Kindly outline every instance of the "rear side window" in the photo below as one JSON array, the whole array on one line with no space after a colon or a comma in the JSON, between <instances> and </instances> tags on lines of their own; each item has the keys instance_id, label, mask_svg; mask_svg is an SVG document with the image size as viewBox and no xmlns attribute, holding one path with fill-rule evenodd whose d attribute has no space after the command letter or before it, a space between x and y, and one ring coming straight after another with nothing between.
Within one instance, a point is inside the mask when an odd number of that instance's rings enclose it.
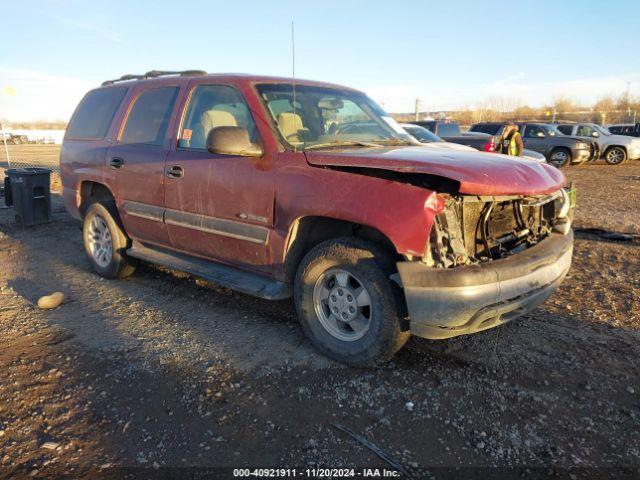
<instances>
[{"instance_id":1,"label":"rear side window","mask_svg":"<svg viewBox=\"0 0 640 480\"><path fill-rule=\"evenodd\" d=\"M116 112L122 101L127 90L126 86L118 88L110 88L95 90L90 92L83 98L71 120L66 132L65 138L74 139L103 139L106 135Z\"/></svg>"},{"instance_id":2,"label":"rear side window","mask_svg":"<svg viewBox=\"0 0 640 480\"><path fill-rule=\"evenodd\" d=\"M138 96L127 118L120 140L124 144L142 144L159 146L163 144L177 95L178 87L162 87L145 91Z\"/></svg>"},{"instance_id":3,"label":"rear side window","mask_svg":"<svg viewBox=\"0 0 640 480\"><path fill-rule=\"evenodd\" d=\"M573 126L571 125L558 125L557 127L560 132L566 135L570 135L572 134Z\"/></svg>"}]
</instances>

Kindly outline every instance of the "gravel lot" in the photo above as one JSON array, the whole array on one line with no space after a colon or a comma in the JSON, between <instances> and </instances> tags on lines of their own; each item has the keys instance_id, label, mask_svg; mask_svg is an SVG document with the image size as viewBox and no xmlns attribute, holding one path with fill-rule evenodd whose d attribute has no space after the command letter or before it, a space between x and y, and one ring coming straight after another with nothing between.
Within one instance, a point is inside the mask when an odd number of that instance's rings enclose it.
<instances>
[{"instance_id":1,"label":"gravel lot","mask_svg":"<svg viewBox=\"0 0 640 480\"><path fill-rule=\"evenodd\" d=\"M527 468L523 476L545 478L551 469L576 478L607 478L626 468L631 479L640 470L640 243L610 241L596 235L580 233L576 240L573 269L562 287L538 310L507 325L477 335L442 341L412 340L393 362L377 370L351 370L317 355L298 328L290 302L266 302L146 265L125 281L106 281L91 273L83 252L78 224L66 214L56 196L52 223L32 228L17 228L11 210L0 210L0 401L0 476L117 476L123 467L142 467L162 474L169 467L384 467L388 464L331 424L338 423L354 430L392 456L415 478L448 476L458 478L484 467ZM640 161L616 167L599 164L567 168L566 173L580 188L575 226L639 233L640 191ZM35 305L39 296L60 290L68 297L63 305L52 311L40 311ZM195 471L177 470L182 478Z\"/></svg>"}]
</instances>

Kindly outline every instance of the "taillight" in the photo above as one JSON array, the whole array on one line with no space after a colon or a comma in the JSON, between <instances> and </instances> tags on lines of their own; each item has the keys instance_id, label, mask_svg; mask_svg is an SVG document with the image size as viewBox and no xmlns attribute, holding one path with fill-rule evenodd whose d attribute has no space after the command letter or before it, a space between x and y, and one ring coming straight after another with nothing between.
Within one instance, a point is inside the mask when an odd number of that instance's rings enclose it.
<instances>
[{"instance_id":1,"label":"taillight","mask_svg":"<svg viewBox=\"0 0 640 480\"><path fill-rule=\"evenodd\" d=\"M495 147L495 143L493 140L489 140L484 146L484 151L487 152L495 152L496 148Z\"/></svg>"}]
</instances>

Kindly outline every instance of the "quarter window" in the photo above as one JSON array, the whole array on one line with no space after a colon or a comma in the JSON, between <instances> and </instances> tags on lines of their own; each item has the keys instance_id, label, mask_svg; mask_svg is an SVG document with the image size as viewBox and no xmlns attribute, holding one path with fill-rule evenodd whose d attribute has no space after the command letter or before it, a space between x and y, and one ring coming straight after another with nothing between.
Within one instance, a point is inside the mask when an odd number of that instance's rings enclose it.
<instances>
[{"instance_id":1,"label":"quarter window","mask_svg":"<svg viewBox=\"0 0 640 480\"><path fill-rule=\"evenodd\" d=\"M67 129L65 137L71 139L103 139L106 135L116 112L122 101L127 90L126 86L117 88L105 88L92 91L87 94L82 100L73 116Z\"/></svg>"},{"instance_id":2,"label":"quarter window","mask_svg":"<svg viewBox=\"0 0 640 480\"><path fill-rule=\"evenodd\" d=\"M247 130L251 143L260 143L254 122L244 98L235 88L224 85L202 85L196 87L193 92L186 112L181 130L178 146L185 149L206 149L208 135L215 127L239 127Z\"/></svg>"},{"instance_id":3,"label":"quarter window","mask_svg":"<svg viewBox=\"0 0 640 480\"><path fill-rule=\"evenodd\" d=\"M162 87L143 92L136 100L129 114L123 131L120 140L124 144L139 144L154 145L158 146L163 144L175 101L177 96L178 87Z\"/></svg>"}]
</instances>

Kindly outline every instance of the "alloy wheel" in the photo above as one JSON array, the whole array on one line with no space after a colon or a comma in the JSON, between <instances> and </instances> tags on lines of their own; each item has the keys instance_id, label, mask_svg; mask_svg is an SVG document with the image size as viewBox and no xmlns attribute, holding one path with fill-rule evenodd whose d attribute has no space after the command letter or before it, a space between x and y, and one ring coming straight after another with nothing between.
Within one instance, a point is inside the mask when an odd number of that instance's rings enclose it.
<instances>
[{"instance_id":1,"label":"alloy wheel","mask_svg":"<svg viewBox=\"0 0 640 480\"><path fill-rule=\"evenodd\" d=\"M568 155L566 152L562 151L557 151L552 154L551 159L551 163L555 165L556 166L563 166L567 163L568 159Z\"/></svg>"},{"instance_id":2,"label":"alloy wheel","mask_svg":"<svg viewBox=\"0 0 640 480\"><path fill-rule=\"evenodd\" d=\"M624 159L624 154L621 150L617 148L614 148L607 152L607 157L606 159L608 163L613 164L617 164L621 163Z\"/></svg>"},{"instance_id":3,"label":"alloy wheel","mask_svg":"<svg viewBox=\"0 0 640 480\"><path fill-rule=\"evenodd\" d=\"M314 307L320 323L329 334L342 341L355 341L361 338L369 331L372 319L372 307L371 296L362 282L352 273L339 268L333 268L324 272L318 279L314 287L313 296Z\"/></svg>"},{"instance_id":4,"label":"alloy wheel","mask_svg":"<svg viewBox=\"0 0 640 480\"><path fill-rule=\"evenodd\" d=\"M96 215L91 221L87 233L87 240L91 254L93 259L99 266L104 268L108 266L113 256L113 246L111 234L105 220Z\"/></svg>"}]
</instances>

